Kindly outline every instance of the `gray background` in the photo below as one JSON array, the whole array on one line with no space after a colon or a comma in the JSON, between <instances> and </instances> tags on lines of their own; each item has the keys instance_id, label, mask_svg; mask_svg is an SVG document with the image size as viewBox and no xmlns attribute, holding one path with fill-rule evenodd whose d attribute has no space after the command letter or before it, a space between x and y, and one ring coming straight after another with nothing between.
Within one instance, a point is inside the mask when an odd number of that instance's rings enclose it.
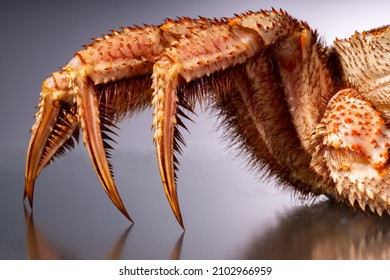
<instances>
[{"instance_id":1,"label":"gray background","mask_svg":"<svg viewBox=\"0 0 390 280\"><path fill-rule=\"evenodd\" d=\"M247 171L244 160L236 158L237 151L226 151L220 140L222 133L212 125L216 122L205 112L194 118L196 124L189 124L190 134L184 134L188 147L182 156L179 177L179 196L186 229L185 235L176 223L163 193L156 164L151 131L151 112L147 111L120 124L120 137L113 156L113 162L116 181L125 204L136 223L132 227L114 207L101 189L82 144L42 172L36 184L33 222L28 208L25 213L22 202L25 154L42 81L72 58L72 54L93 38L118 27L144 23L159 24L167 17L184 16L226 17L249 10L283 8L297 18L308 21L311 27L319 30L327 44L331 44L335 37L348 37L356 30L362 31L389 23L390 2L386 1L248 1L225 0L168 1L144 0L140 1L25 1L2 1L0 5L1 30L0 105L0 259L46 258L87 259L122 258L137 259L167 259L171 258L198 259L277 258L388 258L388 218L378 219L321 201L303 202L277 187L271 181L259 182L258 175Z\"/></svg>"}]
</instances>

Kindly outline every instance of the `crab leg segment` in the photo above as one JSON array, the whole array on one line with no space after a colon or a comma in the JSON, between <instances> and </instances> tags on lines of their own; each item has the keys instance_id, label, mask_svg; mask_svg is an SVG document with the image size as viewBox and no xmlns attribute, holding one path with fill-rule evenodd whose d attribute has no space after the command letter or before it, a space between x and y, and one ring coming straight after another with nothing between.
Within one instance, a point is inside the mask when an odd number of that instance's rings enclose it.
<instances>
[{"instance_id":1,"label":"crab leg segment","mask_svg":"<svg viewBox=\"0 0 390 280\"><path fill-rule=\"evenodd\" d=\"M27 196L30 204L32 207L33 201L34 184L38 172L40 159L41 159L46 143L51 133L53 127L56 121L57 116L60 108L58 104L52 102L51 97L42 93L41 96L41 100L38 106L39 110L36 116L36 122L32 129L32 134L28 149L26 164L25 181L25 188L24 197Z\"/></svg>"},{"instance_id":2,"label":"crab leg segment","mask_svg":"<svg viewBox=\"0 0 390 280\"><path fill-rule=\"evenodd\" d=\"M157 157L161 178L167 198L178 222L183 228L183 223L177 198L174 168L174 156L173 152L174 140L174 134L176 122L177 104L178 99L176 90L178 83L178 75L176 71L165 67L163 67L170 63L167 61L163 61L155 65L155 73L153 83L154 88L156 97L153 102L155 105L154 118L153 125L155 130L154 137L156 148Z\"/></svg>"},{"instance_id":3,"label":"crab leg segment","mask_svg":"<svg viewBox=\"0 0 390 280\"><path fill-rule=\"evenodd\" d=\"M66 67L66 70L71 78L76 98L77 107L82 129L84 143L88 151L91 161L101 183L107 194L118 209L131 221L132 220L125 207L120 197L114 182L110 168L102 136L102 131L100 115L98 107L98 97L94 91L92 83L85 74L85 70L80 59L76 55Z\"/></svg>"},{"instance_id":4,"label":"crab leg segment","mask_svg":"<svg viewBox=\"0 0 390 280\"><path fill-rule=\"evenodd\" d=\"M193 29L191 34L185 37L165 51L161 59L154 65L153 74L153 102L155 106L153 126L155 131L154 136L160 173L165 192L172 209L180 225L184 228L177 197L176 186L175 161L174 152L179 150L176 141L183 142L177 131L177 109L178 105L177 86L182 81L190 82L192 80L243 62L255 53L261 42L260 38L253 33L237 26L233 27L216 22L211 26L205 29L202 25Z\"/></svg>"},{"instance_id":5,"label":"crab leg segment","mask_svg":"<svg viewBox=\"0 0 390 280\"><path fill-rule=\"evenodd\" d=\"M75 132L78 126L78 122L75 116L75 113L70 110L73 97L73 92L68 87L68 81L66 72L56 72L42 84L42 89L40 101L38 106L39 110L36 116L36 122L32 129L32 134L28 149L27 155L25 177L25 186L24 199L27 195L31 207L33 202L34 183L36 178L44 167L51 161L53 157L57 155L61 147L69 143L68 148L72 146L73 141L71 137Z\"/></svg>"}]
</instances>

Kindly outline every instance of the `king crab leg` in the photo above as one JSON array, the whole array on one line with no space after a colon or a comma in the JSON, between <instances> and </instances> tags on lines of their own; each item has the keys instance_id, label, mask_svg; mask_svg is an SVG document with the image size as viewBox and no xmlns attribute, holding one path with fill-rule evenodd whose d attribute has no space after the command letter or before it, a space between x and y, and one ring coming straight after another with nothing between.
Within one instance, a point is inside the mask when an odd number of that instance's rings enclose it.
<instances>
[{"instance_id":1,"label":"king crab leg","mask_svg":"<svg viewBox=\"0 0 390 280\"><path fill-rule=\"evenodd\" d=\"M32 129L32 136L30 141L27 155L25 179L25 187L24 198L28 197L31 207L33 203L33 196L35 180L44 167L52 160L54 156L61 152L66 147L70 148L74 146L74 142L72 136L77 140L77 133L79 124L74 109L70 104L72 103L71 99L72 91L68 86L69 81L65 72L56 72L42 84L41 100L38 106L39 110L36 116L36 122Z\"/></svg>"}]
</instances>

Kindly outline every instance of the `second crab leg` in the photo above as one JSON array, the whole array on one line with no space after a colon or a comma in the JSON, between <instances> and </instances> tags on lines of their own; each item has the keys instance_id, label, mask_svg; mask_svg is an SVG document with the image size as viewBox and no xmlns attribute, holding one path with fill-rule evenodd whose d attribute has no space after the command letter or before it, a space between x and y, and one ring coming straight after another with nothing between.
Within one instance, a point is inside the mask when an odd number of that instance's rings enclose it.
<instances>
[{"instance_id":1,"label":"second crab leg","mask_svg":"<svg viewBox=\"0 0 390 280\"><path fill-rule=\"evenodd\" d=\"M205 30L201 25L189 35L178 43L165 51L159 61L154 65L153 74L153 105L155 105L153 126L157 157L162 181L166 195L178 222L184 228L180 210L177 198L175 169L177 161L174 154L178 149L178 142L182 142L177 131L178 116L177 115L179 98L177 94L178 84L183 81L189 82L194 79L202 77L246 61L246 59L254 54L262 40L251 32L239 27L233 27L215 22Z\"/></svg>"}]
</instances>

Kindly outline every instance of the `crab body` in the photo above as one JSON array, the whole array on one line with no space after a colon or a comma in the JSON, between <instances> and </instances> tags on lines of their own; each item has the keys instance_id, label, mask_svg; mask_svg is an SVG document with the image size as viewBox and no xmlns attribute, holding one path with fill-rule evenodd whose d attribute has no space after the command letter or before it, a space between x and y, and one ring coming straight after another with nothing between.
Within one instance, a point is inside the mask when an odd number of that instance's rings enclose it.
<instances>
[{"instance_id":1,"label":"crab body","mask_svg":"<svg viewBox=\"0 0 390 280\"><path fill-rule=\"evenodd\" d=\"M364 210L368 207L379 214L390 209L388 150L390 146L390 132L388 127L390 119L388 95L390 80L390 27L386 26L378 29L356 34L347 40L337 40L330 49L321 43L316 32L305 23L294 18L283 11L272 10L248 13L220 20L180 18L176 20L166 20L161 26L128 27L104 36L76 53L73 58L61 71L53 73L42 85L42 92L27 154L25 181L25 195L32 205L35 180L44 167L74 145L80 130L94 168L105 191L120 211L131 220L116 189L109 160L110 141L116 123L125 117L147 108L153 108L153 137L160 174L165 193L179 224L183 227L176 189L178 162L177 155L183 151L184 139L180 131L186 129L185 122L198 103L205 103L218 114L227 137L247 155L251 166L260 170L265 169L282 183L303 194L325 195L352 206L358 205Z\"/></svg>"}]
</instances>

